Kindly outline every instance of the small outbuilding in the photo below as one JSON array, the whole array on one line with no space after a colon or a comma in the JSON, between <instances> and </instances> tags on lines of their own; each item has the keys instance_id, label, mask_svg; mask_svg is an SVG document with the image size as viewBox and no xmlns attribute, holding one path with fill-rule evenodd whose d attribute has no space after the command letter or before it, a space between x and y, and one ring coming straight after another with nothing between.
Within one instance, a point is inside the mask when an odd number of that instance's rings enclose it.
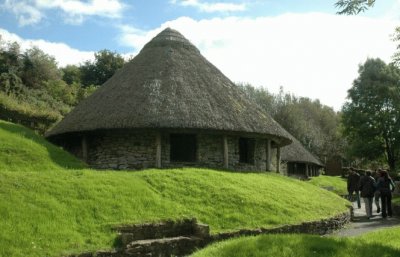
<instances>
[{"instance_id":1,"label":"small outbuilding","mask_svg":"<svg viewBox=\"0 0 400 257\"><path fill-rule=\"evenodd\" d=\"M177 31L167 28L147 43L137 56L128 63L89 97L83 101L52 129L47 134L48 139L73 153L87 162L92 167L100 169L135 169L191 166L230 169L231 170L254 170L261 171L279 169L278 158L272 158L272 153L281 147L291 143L290 135L274 120L254 103L250 102L237 87L220 71L200 54L200 51Z\"/></svg>"},{"instance_id":2,"label":"small outbuilding","mask_svg":"<svg viewBox=\"0 0 400 257\"><path fill-rule=\"evenodd\" d=\"M302 178L306 178L320 175L320 169L324 167L321 161L317 158L311 153L295 138L291 135L292 144L286 146L281 149L281 172L286 175L291 176Z\"/></svg>"}]
</instances>

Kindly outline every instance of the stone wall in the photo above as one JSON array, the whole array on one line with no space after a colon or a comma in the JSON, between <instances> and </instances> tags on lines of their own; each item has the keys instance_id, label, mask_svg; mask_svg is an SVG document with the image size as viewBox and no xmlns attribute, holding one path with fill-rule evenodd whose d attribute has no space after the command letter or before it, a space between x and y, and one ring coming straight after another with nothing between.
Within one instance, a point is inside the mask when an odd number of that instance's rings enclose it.
<instances>
[{"instance_id":1,"label":"stone wall","mask_svg":"<svg viewBox=\"0 0 400 257\"><path fill-rule=\"evenodd\" d=\"M145 224L122 226L115 229L120 233L119 237L121 244L121 248L108 251L89 252L69 256L72 257L127 257L156 256L160 257L181 256L187 256L196 250L214 242L242 236L251 236L265 234L297 234L299 233L304 234L325 235L343 227L350 222L351 216L351 211L337 215L331 218L318 221L305 222L295 225L287 225L270 229L261 228L255 229L238 230L233 232L210 235L208 226L204 224L198 224L196 219L190 219L179 221L168 221L152 224Z\"/></svg>"},{"instance_id":2,"label":"stone wall","mask_svg":"<svg viewBox=\"0 0 400 257\"><path fill-rule=\"evenodd\" d=\"M99 169L133 170L150 168L154 168L156 164L156 131L109 131L91 135L86 135L87 140L88 156L87 162L91 167ZM161 163L163 168L188 167L202 167L219 169L223 169L223 135L217 134L197 133L197 143L196 162L170 162L170 150L169 133L163 132L161 139ZM266 171L266 139L255 139L254 163L241 163L239 160L239 136L228 136L228 146L229 170L246 171ZM67 140L70 145L64 147L69 151L82 158L81 136ZM276 164L276 149L271 149L271 170L275 170Z\"/></svg>"},{"instance_id":3,"label":"stone wall","mask_svg":"<svg viewBox=\"0 0 400 257\"><path fill-rule=\"evenodd\" d=\"M94 168L103 169L141 169L150 168L155 166L156 146L156 133L154 132L139 133L131 132L116 132L114 133L110 133L100 134L95 137L91 137L88 140L88 164Z\"/></svg>"}]
</instances>

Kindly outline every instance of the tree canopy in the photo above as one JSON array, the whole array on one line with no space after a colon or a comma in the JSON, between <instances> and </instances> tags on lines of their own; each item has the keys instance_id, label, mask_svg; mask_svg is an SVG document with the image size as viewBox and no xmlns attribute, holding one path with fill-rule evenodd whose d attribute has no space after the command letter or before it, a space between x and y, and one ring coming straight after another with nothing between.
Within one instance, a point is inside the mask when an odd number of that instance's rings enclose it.
<instances>
[{"instance_id":1,"label":"tree canopy","mask_svg":"<svg viewBox=\"0 0 400 257\"><path fill-rule=\"evenodd\" d=\"M296 138L310 151L322 159L325 157L332 157L338 155L342 155L344 144L339 132L340 122L340 115L331 108L320 103L319 100L312 100L306 97L298 97L292 94L284 92L282 87L279 94L272 94L263 88L256 88L248 84L240 84L239 86L249 98L257 103L263 110L271 115L276 121Z\"/></svg>"},{"instance_id":2,"label":"tree canopy","mask_svg":"<svg viewBox=\"0 0 400 257\"><path fill-rule=\"evenodd\" d=\"M379 59L368 59L364 64L359 67L359 77L353 82L353 86L348 92L348 97L349 101L345 104L342 111L343 115L343 131L349 143L350 155L354 157L369 160L377 160L381 158L385 159L391 170L396 170L396 164L400 157L400 70L395 66L391 64L388 65Z\"/></svg>"},{"instance_id":3,"label":"tree canopy","mask_svg":"<svg viewBox=\"0 0 400 257\"><path fill-rule=\"evenodd\" d=\"M58 67L54 57L47 54L35 46L22 52L17 42L8 42L2 41L0 36L0 110L2 119L9 119L19 123L23 115L25 120L24 125L30 125L32 120L38 121L37 116L43 117L40 119L45 122L47 126L67 113L80 101L92 93L98 86L102 84L114 74L124 64L124 60L121 55L107 50L102 50L95 54L95 62L88 61L81 65L71 65L61 68ZM12 115L18 116L18 118L12 117ZM46 121L47 117L51 117Z\"/></svg>"}]
</instances>

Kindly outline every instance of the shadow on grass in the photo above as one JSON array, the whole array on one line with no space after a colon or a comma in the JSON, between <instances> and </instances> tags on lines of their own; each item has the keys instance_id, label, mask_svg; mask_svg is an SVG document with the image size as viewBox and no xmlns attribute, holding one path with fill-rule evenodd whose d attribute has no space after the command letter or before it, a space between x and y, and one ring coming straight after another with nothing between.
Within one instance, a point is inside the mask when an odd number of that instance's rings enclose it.
<instances>
[{"instance_id":1,"label":"shadow on grass","mask_svg":"<svg viewBox=\"0 0 400 257\"><path fill-rule=\"evenodd\" d=\"M50 158L55 164L63 168L68 169L83 169L88 166L81 161L77 159L69 153L54 145L49 142L44 138L38 135L34 132L20 125L10 123L1 121L0 124L0 128L10 133L12 133L19 137L22 137L46 148Z\"/></svg>"}]
</instances>

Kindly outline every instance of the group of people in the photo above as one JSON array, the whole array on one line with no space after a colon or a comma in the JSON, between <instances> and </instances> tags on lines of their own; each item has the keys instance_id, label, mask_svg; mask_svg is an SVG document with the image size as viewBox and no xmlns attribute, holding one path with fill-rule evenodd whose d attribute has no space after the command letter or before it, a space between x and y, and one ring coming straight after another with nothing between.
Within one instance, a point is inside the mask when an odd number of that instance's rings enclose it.
<instances>
[{"instance_id":1,"label":"group of people","mask_svg":"<svg viewBox=\"0 0 400 257\"><path fill-rule=\"evenodd\" d=\"M348 176L347 182L348 196L350 201L354 201L354 197L356 197L358 208L361 208L360 196L364 199L366 213L369 220L372 216L373 199L375 199L375 204L377 208L377 213L381 213L383 218L392 217L392 193L395 189L396 185L390 177L387 171L380 169L374 173L375 177L374 177L371 171L366 171L360 175L357 171L350 167L350 172Z\"/></svg>"}]
</instances>

